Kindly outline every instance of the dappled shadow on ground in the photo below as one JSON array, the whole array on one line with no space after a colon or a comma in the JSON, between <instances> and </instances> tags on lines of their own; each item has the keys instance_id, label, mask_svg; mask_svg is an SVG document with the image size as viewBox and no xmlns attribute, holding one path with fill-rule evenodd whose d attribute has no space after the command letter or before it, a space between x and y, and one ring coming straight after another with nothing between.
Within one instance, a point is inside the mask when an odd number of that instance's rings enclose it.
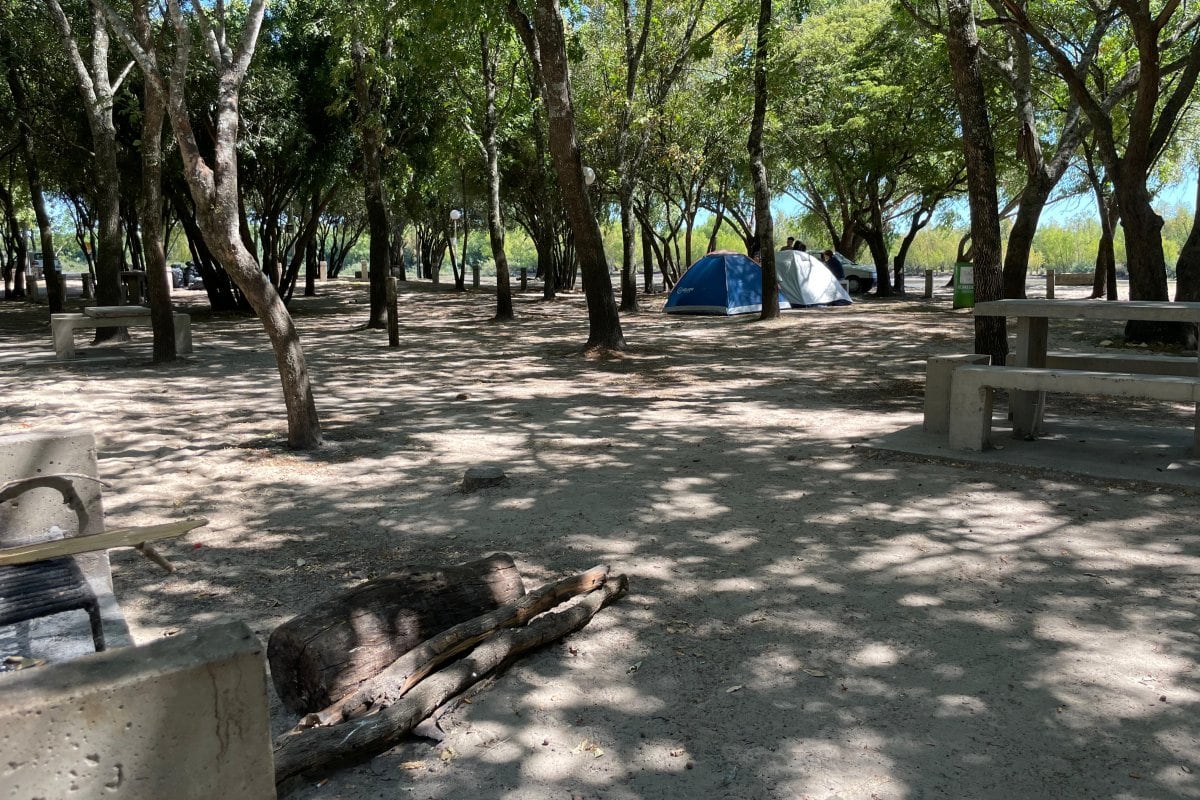
<instances>
[{"instance_id":1,"label":"dappled shadow on ground","mask_svg":"<svg viewBox=\"0 0 1200 800\"><path fill-rule=\"evenodd\" d=\"M1150 798L1199 796L1195 710L1200 557L1191 519L1195 496L1073 478L1003 472L884 455L855 446L865 438L918 421L926 355L970 350L970 318L918 303L872 301L849 309L788 313L778 322L634 315L624 320L630 353L601 361L578 355L587 324L577 295L550 304L523 295L516 324L488 324L493 302L486 295L431 292L412 284L403 292L401 348L388 350L383 331L355 330L367 313L346 291L295 306L330 446L314 455L284 450L278 380L265 338L252 320L199 321L195 357L165 373L139 363L92 373L28 371L6 378L5 428L53 421L97 428L110 523L135 524L200 513L214 523L169 549L181 572L166 578L129 553L115 553L117 591L142 639L218 620L243 618L263 636L282 619L397 563L454 563L500 549L514 554L529 586L603 561L630 575L631 594L566 642L523 660L446 722L445 744L412 743L298 792L297 797L586 798ZM467 495L455 489L464 468L484 462L505 467L508 485ZM5 341L21 326L0 311ZM1063 329L1086 343L1101 333Z\"/></svg>"}]
</instances>

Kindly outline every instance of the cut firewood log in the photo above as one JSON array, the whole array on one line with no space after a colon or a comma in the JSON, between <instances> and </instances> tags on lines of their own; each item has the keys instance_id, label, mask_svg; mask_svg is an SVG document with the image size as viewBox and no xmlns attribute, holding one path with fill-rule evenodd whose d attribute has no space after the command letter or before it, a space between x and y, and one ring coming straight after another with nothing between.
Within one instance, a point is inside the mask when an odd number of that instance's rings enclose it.
<instances>
[{"instance_id":1,"label":"cut firewood log","mask_svg":"<svg viewBox=\"0 0 1200 800\"><path fill-rule=\"evenodd\" d=\"M336 724L374 708L393 704L421 680L444 663L475 646L504 628L521 625L573 596L590 592L603 585L608 578L609 568L603 564L585 572L536 589L514 602L450 628L407 652L381 673L366 681L354 692L323 711L306 716L300 724L305 727Z\"/></svg>"},{"instance_id":2,"label":"cut firewood log","mask_svg":"<svg viewBox=\"0 0 1200 800\"><path fill-rule=\"evenodd\" d=\"M269 636L267 653L274 685L284 706L302 715L324 709L346 696L409 650L439 632L522 597L525 592L521 577L510 555L498 553L479 560L451 567L407 567L386 576L370 580L282 624Z\"/></svg>"},{"instance_id":3,"label":"cut firewood log","mask_svg":"<svg viewBox=\"0 0 1200 800\"><path fill-rule=\"evenodd\" d=\"M325 771L338 766L367 759L390 748L444 702L519 655L579 630L601 609L624 594L627 589L627 577L619 575L609 579L603 587L581 598L575 605L543 615L524 627L502 630L478 646L466 657L421 681L401 700L377 713L338 725L295 730L278 738L275 743L275 775L280 797L296 787L295 776Z\"/></svg>"}]
</instances>

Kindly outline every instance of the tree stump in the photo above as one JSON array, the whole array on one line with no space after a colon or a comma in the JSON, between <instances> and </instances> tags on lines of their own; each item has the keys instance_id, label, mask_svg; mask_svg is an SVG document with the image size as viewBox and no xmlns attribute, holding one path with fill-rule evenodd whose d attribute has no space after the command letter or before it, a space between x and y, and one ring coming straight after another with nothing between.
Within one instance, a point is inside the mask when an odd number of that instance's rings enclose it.
<instances>
[{"instance_id":1,"label":"tree stump","mask_svg":"<svg viewBox=\"0 0 1200 800\"><path fill-rule=\"evenodd\" d=\"M407 651L439 632L523 597L525 590L521 577L510 555L499 553L465 564L443 568L411 566L359 585L282 624L270 636L267 650L274 686L284 706L302 715L324 709L356 689L362 682L376 675Z\"/></svg>"}]
</instances>

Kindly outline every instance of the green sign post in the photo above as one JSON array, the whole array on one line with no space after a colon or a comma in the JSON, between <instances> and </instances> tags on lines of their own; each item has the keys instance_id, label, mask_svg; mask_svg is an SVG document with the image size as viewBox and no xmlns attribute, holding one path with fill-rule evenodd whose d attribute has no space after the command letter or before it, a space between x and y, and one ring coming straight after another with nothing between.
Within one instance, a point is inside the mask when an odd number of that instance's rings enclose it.
<instances>
[{"instance_id":1,"label":"green sign post","mask_svg":"<svg viewBox=\"0 0 1200 800\"><path fill-rule=\"evenodd\" d=\"M954 269L953 309L966 308L973 308L974 300L973 265L966 262L956 262Z\"/></svg>"}]
</instances>

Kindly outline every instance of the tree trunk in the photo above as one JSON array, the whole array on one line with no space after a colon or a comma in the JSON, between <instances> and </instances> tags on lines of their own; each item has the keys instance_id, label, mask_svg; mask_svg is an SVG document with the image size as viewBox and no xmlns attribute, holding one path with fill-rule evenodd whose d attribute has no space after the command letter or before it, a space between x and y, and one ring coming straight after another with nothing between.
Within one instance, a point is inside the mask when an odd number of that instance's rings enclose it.
<instances>
[{"instance_id":1,"label":"tree trunk","mask_svg":"<svg viewBox=\"0 0 1200 800\"><path fill-rule=\"evenodd\" d=\"M288 446L294 449L313 449L320 446L322 437L310 380L295 324L280 296L239 236L235 209L228 207L234 200L223 192L217 199L226 201L223 205L224 213L201 213L199 220L204 236L220 262L238 286L246 300L259 318L271 342L280 376L288 423Z\"/></svg>"},{"instance_id":2,"label":"tree trunk","mask_svg":"<svg viewBox=\"0 0 1200 800\"><path fill-rule=\"evenodd\" d=\"M65 294L61 274L55 269L52 231L49 217L45 205L40 173L31 135L31 115L23 83L15 65L10 64L6 74L14 108L18 116L18 141L26 168L27 182L38 228L43 256L43 271L50 313L61 313L65 306ZM24 297L24 269L17 272L19 292L14 292L15 296ZM23 244L23 234L14 217L12 228L19 242ZM9 32L4 32L3 45L7 48L14 44ZM27 254L21 253L21 262L28 263Z\"/></svg>"},{"instance_id":3,"label":"tree trunk","mask_svg":"<svg viewBox=\"0 0 1200 800\"><path fill-rule=\"evenodd\" d=\"M778 282L774 261L773 219L770 206L770 191L764 156L763 139L767 100L767 72L769 35L773 12L771 0L760 0L755 56L753 117L748 142L748 149L753 186L756 223L756 235L762 270L762 306L760 318L764 320L778 318L780 314Z\"/></svg>"},{"instance_id":4,"label":"tree trunk","mask_svg":"<svg viewBox=\"0 0 1200 800\"><path fill-rule=\"evenodd\" d=\"M3 207L5 224L12 233L14 239L15 249L11 254L9 260L4 263L4 300L17 299L16 288L16 280L19 274L23 280L24 270L24 265L27 261L26 239L21 230L16 214L16 205L12 194L6 186L0 183L0 203ZM22 281L22 296L24 294Z\"/></svg>"},{"instance_id":5,"label":"tree trunk","mask_svg":"<svg viewBox=\"0 0 1200 800\"><path fill-rule=\"evenodd\" d=\"M889 262L889 255L883 229L871 229L861 231L862 237L866 243L876 270L877 285L876 292L877 296L885 297L893 295Z\"/></svg>"},{"instance_id":6,"label":"tree trunk","mask_svg":"<svg viewBox=\"0 0 1200 800\"><path fill-rule=\"evenodd\" d=\"M1101 213L1101 220L1102 232L1098 245L1093 286L1092 299L1103 297L1107 294L1107 300L1117 300L1115 289L1115 266L1114 233L1109 215L1106 210Z\"/></svg>"},{"instance_id":7,"label":"tree trunk","mask_svg":"<svg viewBox=\"0 0 1200 800\"><path fill-rule=\"evenodd\" d=\"M589 317L589 335L584 349L623 350L625 344L608 268L601 232L587 193L582 171L582 162L577 140L568 63L562 18L558 0L537 0L534 18L534 28L540 52L541 74L548 119L550 151L567 217L571 226L575 251L581 270Z\"/></svg>"},{"instance_id":8,"label":"tree trunk","mask_svg":"<svg viewBox=\"0 0 1200 800\"><path fill-rule=\"evenodd\" d=\"M482 70L485 92L485 106L483 140L488 186L488 224L489 240L496 271L496 313L493 319L499 323L514 320L510 272L505 249L505 234L501 203L501 182L497 141L498 117L496 104L497 86L496 70L497 66L486 30L481 30L480 37Z\"/></svg>"},{"instance_id":9,"label":"tree trunk","mask_svg":"<svg viewBox=\"0 0 1200 800\"><path fill-rule=\"evenodd\" d=\"M57 0L51 0L46 4L55 22L68 59L75 73L75 81L92 138L96 189L96 212L99 223L96 272L96 304L111 306L120 304L120 274L123 263L124 244L121 231L120 196L120 173L118 168L116 134L113 118L113 90L109 73L109 34L100 5L91 3L91 66L85 64L75 41L70 23ZM97 328L94 342L128 339L125 328Z\"/></svg>"},{"instance_id":10,"label":"tree trunk","mask_svg":"<svg viewBox=\"0 0 1200 800\"><path fill-rule=\"evenodd\" d=\"M96 212L98 224L97 271L96 301L100 306L121 304L120 273L124 264L124 245L121 227L120 175L117 158L116 130L113 121L110 95L108 109L87 115L92 128L96 175ZM95 341L128 339L127 329L122 328L97 328Z\"/></svg>"},{"instance_id":11,"label":"tree trunk","mask_svg":"<svg viewBox=\"0 0 1200 800\"><path fill-rule=\"evenodd\" d=\"M910 223L910 227L901 241L896 255L893 260L896 279L895 285L898 291L904 291L903 276L908 252L919 231L925 227L932 218L932 212L941 198L934 198L926 197L921 206L914 212Z\"/></svg>"},{"instance_id":12,"label":"tree trunk","mask_svg":"<svg viewBox=\"0 0 1200 800\"><path fill-rule=\"evenodd\" d=\"M1108 299L1117 300L1115 286L1114 215L1115 203L1108 198L1104 190L1104 184L1096 169L1095 164L1090 152L1085 149L1086 172L1096 203L1101 226L1101 236L1098 246L1091 299L1103 297L1107 287L1112 287Z\"/></svg>"},{"instance_id":13,"label":"tree trunk","mask_svg":"<svg viewBox=\"0 0 1200 800\"><path fill-rule=\"evenodd\" d=\"M1200 301L1200 182L1197 184L1197 200L1194 212L1193 226L1179 256L1176 267L1176 301Z\"/></svg>"},{"instance_id":14,"label":"tree trunk","mask_svg":"<svg viewBox=\"0 0 1200 800\"><path fill-rule=\"evenodd\" d=\"M383 187L383 126L379 114L380 96L367 72L368 48L357 38L352 45L355 92L359 110L358 124L363 162L364 196L370 241L369 260L370 300L367 328L386 328L386 280L390 263L389 243L390 231L389 210ZM390 51L390 37L385 37L381 52Z\"/></svg>"},{"instance_id":15,"label":"tree trunk","mask_svg":"<svg viewBox=\"0 0 1200 800\"><path fill-rule=\"evenodd\" d=\"M867 244L876 272L877 285L876 296L887 297L893 294L886 236L886 226L883 219L882 204L880 200L877 181L871 180L868 185L871 227L857 226L856 233Z\"/></svg>"},{"instance_id":16,"label":"tree trunk","mask_svg":"<svg viewBox=\"0 0 1200 800\"><path fill-rule=\"evenodd\" d=\"M1164 221L1153 209L1145 178L1145 170L1132 165L1127 169L1122 163L1123 180L1114 181L1115 195L1120 211L1130 283L1130 300L1165 301L1169 299L1161 231ZM1127 341L1137 343L1159 342L1182 345L1186 343L1188 326L1178 323L1131 320L1126 324L1125 335Z\"/></svg>"},{"instance_id":17,"label":"tree trunk","mask_svg":"<svg viewBox=\"0 0 1200 800\"><path fill-rule=\"evenodd\" d=\"M153 359L155 363L174 361L177 357L171 294L171 281L166 260L163 225L162 172L162 133L166 112L166 98L161 85L153 81L143 81L144 100L142 114L141 148L142 160L141 236L144 255L153 334ZM135 25L139 39L147 49L153 47L153 36L145 0L137 0L134 4Z\"/></svg>"},{"instance_id":18,"label":"tree trunk","mask_svg":"<svg viewBox=\"0 0 1200 800\"><path fill-rule=\"evenodd\" d=\"M1018 299L1027 297L1025 289L1028 271L1028 264L1033 242L1046 201L1057 182L1040 170L1029 177L1020 197L1020 204L1008 237L1003 268L1003 297Z\"/></svg>"},{"instance_id":19,"label":"tree trunk","mask_svg":"<svg viewBox=\"0 0 1200 800\"><path fill-rule=\"evenodd\" d=\"M26 162L29 179L31 203L34 209L42 255L42 265L44 284L46 288L50 313L61 313L64 309L65 294L61 275L56 268L51 223L47 212L38 169L35 161L31 159Z\"/></svg>"},{"instance_id":20,"label":"tree trunk","mask_svg":"<svg viewBox=\"0 0 1200 800\"><path fill-rule=\"evenodd\" d=\"M634 263L636 252L636 223L633 207L633 182L622 177L619 202L621 219L622 253L621 288L621 301L619 310L623 312L637 312L637 292Z\"/></svg>"},{"instance_id":21,"label":"tree trunk","mask_svg":"<svg viewBox=\"0 0 1200 800\"><path fill-rule=\"evenodd\" d=\"M240 120L239 99L241 86L253 55L267 0L251 0L236 49L209 50L210 58L217 63L216 117L211 162L203 156L191 124L184 82L170 83L168 110L204 240L257 315L270 339L281 381L283 398L287 413L289 446L296 449L315 449L321 445L322 437L309 375L295 325L276 289L271 285L244 242L239 204L237 143ZM186 70L192 30L177 0L168 0L168 14L176 37L175 58L171 73L182 75ZM138 55L146 79L163 82L154 59L129 36L121 36L128 47ZM197 15L206 13L201 6L194 6Z\"/></svg>"},{"instance_id":22,"label":"tree trunk","mask_svg":"<svg viewBox=\"0 0 1200 800\"><path fill-rule=\"evenodd\" d=\"M976 301L998 300L1002 297L1001 247L994 146L987 106L986 92L980 68L979 43L970 0L948 0L947 47L953 75L954 90L962 124L964 155L967 169ZM975 352L991 355L993 364L1004 365L1007 357L1006 320L1002 317L975 316Z\"/></svg>"},{"instance_id":23,"label":"tree trunk","mask_svg":"<svg viewBox=\"0 0 1200 800\"><path fill-rule=\"evenodd\" d=\"M526 593L522 579L510 556L498 553L483 559L447 568L407 567L362 584L285 622L270 634L267 651L276 692L284 704L298 714L317 712L341 700L412 648L444 630L517 599Z\"/></svg>"},{"instance_id":24,"label":"tree trunk","mask_svg":"<svg viewBox=\"0 0 1200 800\"><path fill-rule=\"evenodd\" d=\"M641 241L643 265L643 282L644 292L648 293L652 291L653 287L655 256L651 237L646 233L645 226L639 222L641 235Z\"/></svg>"}]
</instances>

